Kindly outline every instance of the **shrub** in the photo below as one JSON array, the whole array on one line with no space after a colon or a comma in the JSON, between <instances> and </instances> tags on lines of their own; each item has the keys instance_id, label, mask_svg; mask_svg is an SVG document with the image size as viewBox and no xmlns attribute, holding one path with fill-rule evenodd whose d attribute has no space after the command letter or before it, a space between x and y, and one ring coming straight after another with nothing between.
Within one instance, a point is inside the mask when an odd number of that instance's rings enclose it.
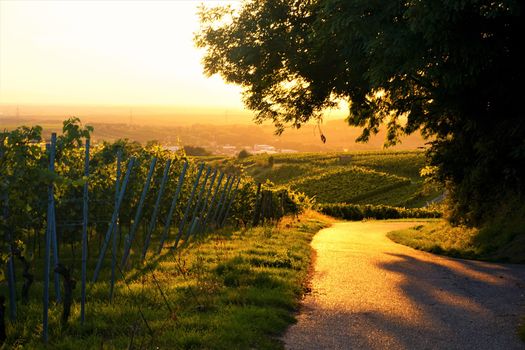
<instances>
[{"instance_id":1,"label":"shrub","mask_svg":"<svg viewBox=\"0 0 525 350\"><path fill-rule=\"evenodd\" d=\"M420 208L404 208L381 205L361 205L342 203L338 203L334 204L325 204L320 206L320 211L324 214L343 219L356 221L368 218L377 219L388 219L411 218L438 218L442 216L441 212L435 210Z\"/></svg>"}]
</instances>

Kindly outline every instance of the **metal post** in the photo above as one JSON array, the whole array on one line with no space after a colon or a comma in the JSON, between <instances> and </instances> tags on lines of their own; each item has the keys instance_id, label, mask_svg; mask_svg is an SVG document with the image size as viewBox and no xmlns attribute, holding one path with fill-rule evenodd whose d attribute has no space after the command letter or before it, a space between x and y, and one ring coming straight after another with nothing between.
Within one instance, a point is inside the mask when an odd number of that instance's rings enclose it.
<instances>
[{"instance_id":1,"label":"metal post","mask_svg":"<svg viewBox=\"0 0 525 350\"><path fill-rule=\"evenodd\" d=\"M165 225L163 234L160 243L159 248L157 253L160 254L163 247L164 243L168 237L169 232L171 225L174 210L175 210L178 199L183 185L188 164L188 161L186 160L183 166L183 168L179 177L175 194L172 200L168 215L166 219L166 223Z\"/></svg>"},{"instance_id":2,"label":"metal post","mask_svg":"<svg viewBox=\"0 0 525 350\"><path fill-rule=\"evenodd\" d=\"M156 156L151 161L148 174L141 195L137 208L132 228L128 235L126 235L125 243L125 247L123 255L121 262L121 267L125 268L133 242L137 230L142 216L142 212L147 193L149 189L150 185L156 162Z\"/></svg>"},{"instance_id":3,"label":"metal post","mask_svg":"<svg viewBox=\"0 0 525 350\"><path fill-rule=\"evenodd\" d=\"M215 201L215 200L220 189L221 185L224 175L225 174L221 172L219 176L215 190L211 200L205 217L203 222L201 226L203 228L200 230L204 231L206 230L208 221L212 213Z\"/></svg>"},{"instance_id":4,"label":"metal post","mask_svg":"<svg viewBox=\"0 0 525 350\"><path fill-rule=\"evenodd\" d=\"M117 235L119 228L120 223L119 220L119 214L117 217L117 222L114 229L112 233L112 251L111 272L110 289L109 298L110 304L113 300L114 287L116 278L116 270L117 248ZM120 189L121 165L122 151L118 149L117 156L117 167L116 171L115 194L115 207L117 206L118 198L119 193Z\"/></svg>"},{"instance_id":5,"label":"metal post","mask_svg":"<svg viewBox=\"0 0 525 350\"><path fill-rule=\"evenodd\" d=\"M198 226L200 219L199 221L199 217L194 217L194 218L191 225L189 230L188 237L191 237L196 229L197 225Z\"/></svg>"},{"instance_id":6,"label":"metal post","mask_svg":"<svg viewBox=\"0 0 525 350\"><path fill-rule=\"evenodd\" d=\"M44 342L48 342L48 321L49 299L49 277L51 261L51 256L50 252L51 248L52 233L53 223L52 224L53 216L52 208L53 204L53 183L52 181L48 187L48 199L47 218L46 241L45 250L44 273L43 307L43 338ZM49 171L53 173L54 167L56 140L56 133L52 133L51 138L51 144L49 148Z\"/></svg>"},{"instance_id":7,"label":"metal post","mask_svg":"<svg viewBox=\"0 0 525 350\"><path fill-rule=\"evenodd\" d=\"M163 193L164 193L167 180L171 163L171 159L168 159L166 163L160 187L154 207L154 208L147 232L145 241L142 253L142 261L144 260L149 246L152 233L155 229L157 217Z\"/></svg>"},{"instance_id":8,"label":"metal post","mask_svg":"<svg viewBox=\"0 0 525 350\"><path fill-rule=\"evenodd\" d=\"M261 205L261 197L260 199L261 191L261 183L258 183L256 195L256 199L254 211L254 216L252 226L257 226L259 222Z\"/></svg>"},{"instance_id":9,"label":"metal post","mask_svg":"<svg viewBox=\"0 0 525 350\"><path fill-rule=\"evenodd\" d=\"M199 221L199 225L197 226L196 231L198 234L201 230L202 224L204 222L204 218L207 208L209 204L209 200L212 192L213 187L218 171L219 170L215 169L212 176L206 196L204 200L202 208L198 216L202 219Z\"/></svg>"},{"instance_id":10,"label":"metal post","mask_svg":"<svg viewBox=\"0 0 525 350\"><path fill-rule=\"evenodd\" d=\"M216 226L219 227L223 216L226 209L226 205L227 201L230 196L232 190L233 184L235 181L235 177L232 177L232 178L223 198L224 198L221 205L220 210L215 220Z\"/></svg>"},{"instance_id":11,"label":"metal post","mask_svg":"<svg viewBox=\"0 0 525 350\"><path fill-rule=\"evenodd\" d=\"M113 212L112 218L102 246L94 273L93 282L97 281L98 277L109 242L111 234L115 228L119 212L130 176L131 170L135 161L135 157L131 157L129 161L126 173L120 191L118 202L116 207Z\"/></svg>"},{"instance_id":12,"label":"metal post","mask_svg":"<svg viewBox=\"0 0 525 350\"><path fill-rule=\"evenodd\" d=\"M88 192L89 186L88 182L89 174L90 141L90 140L86 138L85 145L85 156L84 173L85 181L83 191L83 216L82 239L82 256L81 279L81 309L80 313L81 315L80 319L82 325L85 321L85 308L86 296L87 264L87 260L88 250L87 243L88 209Z\"/></svg>"},{"instance_id":13,"label":"metal post","mask_svg":"<svg viewBox=\"0 0 525 350\"><path fill-rule=\"evenodd\" d=\"M229 175L225 184L221 192L221 193L216 209L212 218L213 223L217 223L217 219L219 214L222 209L222 207L227 189L229 186L233 181L233 176Z\"/></svg>"},{"instance_id":14,"label":"metal post","mask_svg":"<svg viewBox=\"0 0 525 350\"><path fill-rule=\"evenodd\" d=\"M187 203L183 217L179 225L179 230L174 244L173 249L176 249L178 245L180 239L183 233L184 228L188 217L191 205L191 202L192 204L196 189L204 167L204 163L201 163L198 169L198 172L189 198Z\"/></svg>"},{"instance_id":15,"label":"metal post","mask_svg":"<svg viewBox=\"0 0 525 350\"><path fill-rule=\"evenodd\" d=\"M208 166L206 173L205 178L201 186L201 190L199 192L195 206L192 215L192 224L188 229L184 238L185 242L187 242L193 232L192 231L195 227L194 228L194 223L200 208L202 197L206 187L207 181L209 177L211 171L211 167Z\"/></svg>"},{"instance_id":16,"label":"metal post","mask_svg":"<svg viewBox=\"0 0 525 350\"><path fill-rule=\"evenodd\" d=\"M231 207L235 199L238 189L241 179L239 178L235 187L232 194L227 207L226 206L226 210L221 222L220 223L220 227L223 227L229 214Z\"/></svg>"}]
</instances>

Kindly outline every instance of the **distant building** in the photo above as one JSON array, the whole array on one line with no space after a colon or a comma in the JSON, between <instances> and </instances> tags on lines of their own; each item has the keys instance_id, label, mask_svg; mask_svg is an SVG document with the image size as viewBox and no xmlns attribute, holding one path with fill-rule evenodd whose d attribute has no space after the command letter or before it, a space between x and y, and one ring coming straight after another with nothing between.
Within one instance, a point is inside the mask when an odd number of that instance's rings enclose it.
<instances>
[{"instance_id":1,"label":"distant building","mask_svg":"<svg viewBox=\"0 0 525 350\"><path fill-rule=\"evenodd\" d=\"M220 153L223 154L232 155L236 153L237 151L237 147L232 145L225 145L221 147Z\"/></svg>"},{"instance_id":2,"label":"distant building","mask_svg":"<svg viewBox=\"0 0 525 350\"><path fill-rule=\"evenodd\" d=\"M281 148L280 153L298 153L299 151L291 149L282 149Z\"/></svg>"},{"instance_id":3,"label":"distant building","mask_svg":"<svg viewBox=\"0 0 525 350\"><path fill-rule=\"evenodd\" d=\"M176 152L180 150L182 148L178 146L164 146L164 149L172 152Z\"/></svg>"},{"instance_id":4,"label":"distant building","mask_svg":"<svg viewBox=\"0 0 525 350\"><path fill-rule=\"evenodd\" d=\"M277 153L277 152L274 146L263 144L257 144L253 146L253 154L260 154L264 153L271 154Z\"/></svg>"}]
</instances>

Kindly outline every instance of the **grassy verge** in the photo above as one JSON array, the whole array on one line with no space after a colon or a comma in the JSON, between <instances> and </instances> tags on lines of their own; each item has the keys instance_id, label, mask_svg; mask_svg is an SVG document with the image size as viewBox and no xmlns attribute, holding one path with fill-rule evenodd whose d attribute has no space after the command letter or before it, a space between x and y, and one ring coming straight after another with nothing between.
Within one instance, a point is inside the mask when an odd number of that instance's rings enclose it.
<instances>
[{"instance_id":1,"label":"grassy verge","mask_svg":"<svg viewBox=\"0 0 525 350\"><path fill-rule=\"evenodd\" d=\"M461 227L452 227L441 221L429 223L425 225L419 225L412 228L390 232L386 235L395 242L417 249L434 253L463 258L480 258L481 251L475 247L473 242L478 230Z\"/></svg>"},{"instance_id":2,"label":"grassy verge","mask_svg":"<svg viewBox=\"0 0 525 350\"><path fill-rule=\"evenodd\" d=\"M113 303L108 302L106 283L101 282L90 287L85 325L80 326L80 306L75 302L68 325L60 325L61 305L52 305L50 317L50 341L47 348L60 349L127 349L273 349L282 347L278 337L294 319L293 314L303 293L311 255L310 241L314 234L329 223L329 219L317 213L309 212L296 219L285 218L278 227L264 227L233 232L226 231L212 235L177 252L165 253L161 258L140 270L131 271L117 284ZM7 341L2 348L44 348L40 339L42 311L40 289L36 288L28 304L19 306L17 321L7 327Z\"/></svg>"},{"instance_id":3,"label":"grassy verge","mask_svg":"<svg viewBox=\"0 0 525 350\"><path fill-rule=\"evenodd\" d=\"M480 229L461 226L454 227L443 221L439 221L403 230L390 232L387 236L394 241L417 249L439 254L460 258L482 260L498 262L525 263L525 238L522 227L514 227L514 225L488 225Z\"/></svg>"}]
</instances>

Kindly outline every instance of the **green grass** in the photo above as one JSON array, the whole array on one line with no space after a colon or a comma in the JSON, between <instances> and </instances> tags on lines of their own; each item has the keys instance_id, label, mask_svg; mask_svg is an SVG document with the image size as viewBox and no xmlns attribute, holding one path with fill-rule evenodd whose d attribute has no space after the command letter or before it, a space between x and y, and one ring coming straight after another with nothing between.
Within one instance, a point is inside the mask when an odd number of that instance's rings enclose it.
<instances>
[{"instance_id":1,"label":"green grass","mask_svg":"<svg viewBox=\"0 0 525 350\"><path fill-rule=\"evenodd\" d=\"M520 338L525 342L525 317L524 319L523 317L522 322L518 329L518 333Z\"/></svg>"},{"instance_id":2,"label":"green grass","mask_svg":"<svg viewBox=\"0 0 525 350\"><path fill-rule=\"evenodd\" d=\"M79 320L79 283L77 289L69 325L60 325L61 305L52 305L50 312L50 341L47 349L121 349L130 347L148 349L269 349L282 348L279 337L290 323L294 322L294 313L302 296L310 262L311 250L309 243L314 234L328 223L327 218L315 213L308 213L297 219L286 219L277 227L266 227L237 231L225 230L193 243L175 253L166 249L161 257L142 268L128 271L125 283L122 279L117 283L114 302L109 304L107 276L88 288L88 300L85 326L81 326ZM45 348L40 339L42 311L42 284L37 282L32 288L29 305L18 304L18 320L7 327L8 339L2 349L15 348ZM5 284L1 284L0 293L6 294Z\"/></svg>"},{"instance_id":3,"label":"green grass","mask_svg":"<svg viewBox=\"0 0 525 350\"><path fill-rule=\"evenodd\" d=\"M404 230L390 232L387 236L394 241L417 249L444 255L461 258L514 263L525 263L525 233L523 229L523 218L518 217L514 220L510 217L504 221L500 220L492 222L480 228L470 228L463 226L452 226L443 220L443 221L418 226Z\"/></svg>"},{"instance_id":4,"label":"green grass","mask_svg":"<svg viewBox=\"0 0 525 350\"><path fill-rule=\"evenodd\" d=\"M481 258L481 253L480 249L475 247L474 242L475 237L478 232L476 229L471 229L464 227L452 227L443 221L430 223L425 225L419 225L408 229L390 232L386 235L394 241L420 250L456 257L465 258Z\"/></svg>"}]
</instances>

